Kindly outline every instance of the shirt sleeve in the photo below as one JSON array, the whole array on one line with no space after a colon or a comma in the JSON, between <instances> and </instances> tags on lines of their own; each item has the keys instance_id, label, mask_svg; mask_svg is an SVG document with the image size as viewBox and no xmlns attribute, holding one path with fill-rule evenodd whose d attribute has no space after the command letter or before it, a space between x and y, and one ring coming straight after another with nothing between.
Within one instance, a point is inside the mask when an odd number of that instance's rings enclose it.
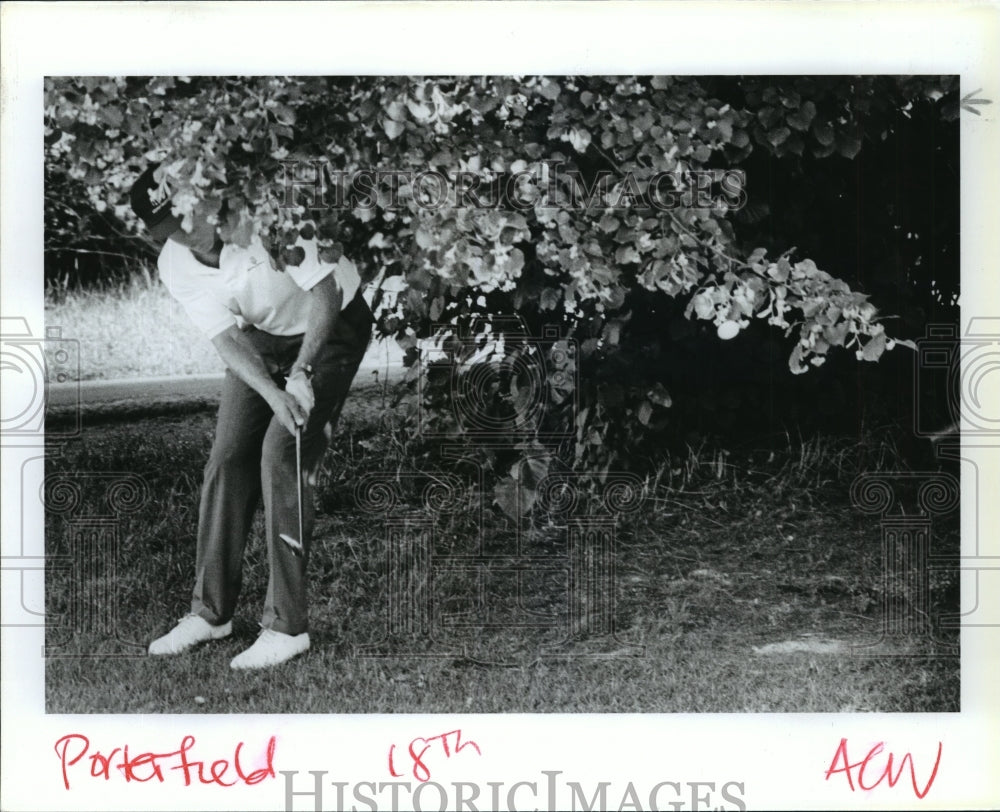
<instances>
[{"instance_id":1,"label":"shirt sleeve","mask_svg":"<svg viewBox=\"0 0 1000 812\"><path fill-rule=\"evenodd\" d=\"M207 290L204 280L199 280L198 270L202 267L188 248L167 239L158 259L159 277L170 294L178 301L197 328L210 339L220 334L237 323L236 316Z\"/></svg>"},{"instance_id":2,"label":"shirt sleeve","mask_svg":"<svg viewBox=\"0 0 1000 812\"><path fill-rule=\"evenodd\" d=\"M351 302L360 286L360 275L354 262L342 255L337 263L327 263L319 259L316 240L305 240L300 237L295 244L302 247L306 255L305 259L299 266L288 266L286 270L294 281L303 289L309 290L323 279L332 274L343 293L343 307Z\"/></svg>"},{"instance_id":3,"label":"shirt sleeve","mask_svg":"<svg viewBox=\"0 0 1000 812\"><path fill-rule=\"evenodd\" d=\"M297 285L305 290L309 290L326 277L333 273L334 264L323 262L319 259L317 245L315 240L305 240L299 236L295 245L304 249L305 255L304 261L296 266L287 266L286 271Z\"/></svg>"}]
</instances>

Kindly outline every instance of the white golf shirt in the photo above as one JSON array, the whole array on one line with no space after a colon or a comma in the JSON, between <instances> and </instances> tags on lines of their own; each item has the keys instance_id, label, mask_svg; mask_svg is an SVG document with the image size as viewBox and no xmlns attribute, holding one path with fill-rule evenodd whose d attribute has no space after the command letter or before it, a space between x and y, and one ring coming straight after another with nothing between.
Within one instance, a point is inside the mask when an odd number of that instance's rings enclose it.
<instances>
[{"instance_id":1,"label":"white golf shirt","mask_svg":"<svg viewBox=\"0 0 1000 812\"><path fill-rule=\"evenodd\" d=\"M354 263L342 256L336 264L319 261L315 240L305 241L300 238L297 243L306 253L306 259L299 265L280 272L273 269L267 251L258 240L246 248L227 244L221 251L218 269L207 266L197 260L189 248L168 239L159 255L158 266L160 278L173 297L178 300L197 327L209 338L213 338L233 325L251 324L268 333L281 336L297 335L305 332L309 306L309 290L328 275L333 274L343 293L343 308L351 303L360 285L360 276Z\"/></svg>"}]
</instances>

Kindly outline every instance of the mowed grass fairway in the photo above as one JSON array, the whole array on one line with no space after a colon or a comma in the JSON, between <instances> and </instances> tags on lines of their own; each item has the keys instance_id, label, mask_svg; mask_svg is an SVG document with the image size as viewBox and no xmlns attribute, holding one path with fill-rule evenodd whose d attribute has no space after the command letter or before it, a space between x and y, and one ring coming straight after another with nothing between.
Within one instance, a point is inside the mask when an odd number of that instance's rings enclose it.
<instances>
[{"instance_id":1,"label":"mowed grass fairway","mask_svg":"<svg viewBox=\"0 0 1000 812\"><path fill-rule=\"evenodd\" d=\"M616 629L620 650L603 648L604 657L545 657L566 635L565 577L556 572L527 572L521 580L485 576L474 568L435 576L437 644L446 657L359 656L358 648L382 638L387 622L386 516L358 508L354 488L367 471L410 471L399 417L371 390L352 394L317 488L318 521L311 561L311 652L287 665L258 673L233 673L228 661L254 640L268 574L259 518L247 548L243 593L231 637L177 658L148 658L143 647L187 612L193 573L198 487L211 442L215 415L204 412L90 426L47 461L47 475L72 474L83 493L74 513L46 515L48 644L60 655L119 655L90 657L52 656L45 662L48 713L737 712L949 712L961 707L956 632L936 629L935 639L890 640L861 657L844 646L880 640L882 595L879 519L850 506L849 487L857 472L897 465L876 443L816 442L725 455L698 448L664 463L657 480L648 479L643 509L621 520L616 529ZM94 475L132 473L144 479L150 496L144 507L118 516L117 576L113 582L119 643L99 629L110 599L99 596L100 575L75 573L63 564L71 554L70 520L107 512L107 481ZM466 508L435 517L435 556L466 550L477 531L479 494L469 485ZM929 580L933 616L958 612L957 571L935 569ZM511 554L515 527L489 505L482 518L487 549ZM932 551L958 555L958 515L934 523ZM563 528L539 523L524 537L538 550L565 551ZM473 621L458 629L441 618L472 606ZM806 650L759 654L754 649L783 641ZM480 590L488 605L476 608L464 597ZM426 650L427 642L413 637L413 653ZM527 616L544 621L530 628L517 620Z\"/></svg>"}]
</instances>

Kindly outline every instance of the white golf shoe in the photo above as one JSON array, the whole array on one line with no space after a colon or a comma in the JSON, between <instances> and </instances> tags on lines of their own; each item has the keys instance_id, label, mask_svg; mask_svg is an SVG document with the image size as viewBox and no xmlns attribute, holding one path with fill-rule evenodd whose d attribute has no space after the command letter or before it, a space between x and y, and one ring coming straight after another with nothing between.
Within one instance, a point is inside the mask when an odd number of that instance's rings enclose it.
<instances>
[{"instance_id":1,"label":"white golf shoe","mask_svg":"<svg viewBox=\"0 0 1000 812\"><path fill-rule=\"evenodd\" d=\"M151 642L148 650L150 655L170 655L179 654L203 642L224 638L231 634L232 628L231 621L218 626L213 626L201 617L194 614L189 614L180 620L176 626L165 635Z\"/></svg>"},{"instance_id":2,"label":"white golf shoe","mask_svg":"<svg viewBox=\"0 0 1000 812\"><path fill-rule=\"evenodd\" d=\"M280 664L308 650L310 646L309 633L302 633L294 636L269 629L263 629L254 644L231 661L231 668L239 670L264 668Z\"/></svg>"}]
</instances>

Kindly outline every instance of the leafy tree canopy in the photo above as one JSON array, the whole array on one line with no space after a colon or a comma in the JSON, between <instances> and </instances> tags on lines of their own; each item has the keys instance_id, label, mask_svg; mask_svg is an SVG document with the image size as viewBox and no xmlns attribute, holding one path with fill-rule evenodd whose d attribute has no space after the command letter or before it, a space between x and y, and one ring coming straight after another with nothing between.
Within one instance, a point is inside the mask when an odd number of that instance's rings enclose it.
<instances>
[{"instance_id":1,"label":"leafy tree canopy","mask_svg":"<svg viewBox=\"0 0 1000 812\"><path fill-rule=\"evenodd\" d=\"M608 441L623 419L642 432L661 428L672 397L656 364L685 331L701 323L726 340L766 324L786 335L788 367L795 374L823 364L833 348L846 348L862 361L875 361L904 338L889 335L866 288L871 276L831 252L837 267L822 267L824 256L801 256L793 246L810 231L809 211L822 221L848 169L886 144L899 144L919 121L937 129L957 128L957 77L181 77L51 78L45 86L47 177L51 189L84 187L95 210L112 214L135 231L126 193L138 173L155 161L187 228L198 210L214 218L225 242L264 241L278 268L301 261L294 240L315 237L326 260L346 251L378 286L379 326L415 358L418 339L439 334L442 349L472 358L486 333L511 333L509 353L547 353L547 377L532 384L518 363L496 393L499 425L514 426L543 394L550 409L530 437L517 436L520 447L543 455L542 428L571 424L561 449L564 462L599 471L624 462L630 443ZM515 313L533 337L547 324L558 325L560 340L520 346L504 317ZM785 215L772 211L783 190L772 187L775 173L799 183ZM458 432L466 428L454 415L440 418ZM607 382L624 368L625 387ZM802 178L829 188L804 191Z\"/></svg>"}]
</instances>

